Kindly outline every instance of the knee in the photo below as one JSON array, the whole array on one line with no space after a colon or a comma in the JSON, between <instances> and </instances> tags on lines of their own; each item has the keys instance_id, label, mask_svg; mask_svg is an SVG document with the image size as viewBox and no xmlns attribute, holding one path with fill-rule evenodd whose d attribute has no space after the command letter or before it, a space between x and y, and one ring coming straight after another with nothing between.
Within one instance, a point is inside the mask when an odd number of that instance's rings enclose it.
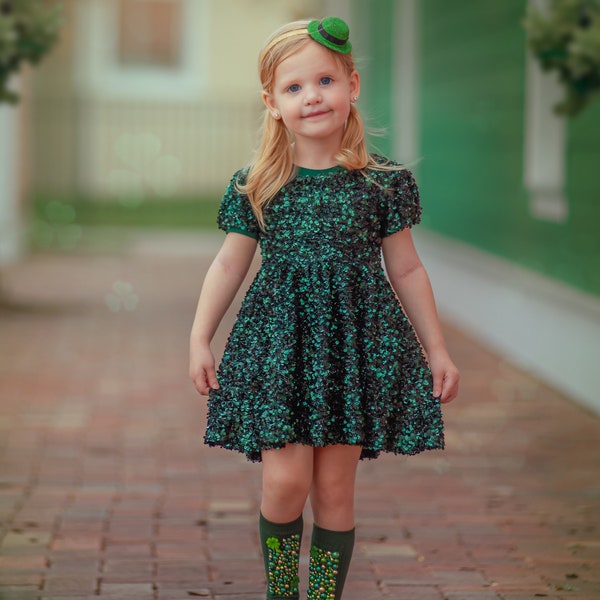
<instances>
[{"instance_id":1,"label":"knee","mask_svg":"<svg viewBox=\"0 0 600 600\"><path fill-rule=\"evenodd\" d=\"M329 507L337 509L353 504L353 495L352 490L348 489L344 486L332 484L326 485L317 485L314 486L312 493L319 505L323 507Z\"/></svg>"},{"instance_id":2,"label":"knee","mask_svg":"<svg viewBox=\"0 0 600 600\"><path fill-rule=\"evenodd\" d=\"M315 485L311 492L311 502L314 519L322 528L338 531L345 531L354 528L354 497L353 490L349 489L345 486L327 485Z\"/></svg>"},{"instance_id":3,"label":"knee","mask_svg":"<svg viewBox=\"0 0 600 600\"><path fill-rule=\"evenodd\" d=\"M311 483L310 478L306 477L292 469L270 469L263 473L263 496L267 496L280 502L286 502L295 503L299 501L303 503L306 499L310 490Z\"/></svg>"},{"instance_id":4,"label":"knee","mask_svg":"<svg viewBox=\"0 0 600 600\"><path fill-rule=\"evenodd\" d=\"M345 477L340 477L336 472L327 473L327 477L322 475L314 480L311 495L316 504L323 510L342 511L352 509L354 502L354 482Z\"/></svg>"}]
</instances>

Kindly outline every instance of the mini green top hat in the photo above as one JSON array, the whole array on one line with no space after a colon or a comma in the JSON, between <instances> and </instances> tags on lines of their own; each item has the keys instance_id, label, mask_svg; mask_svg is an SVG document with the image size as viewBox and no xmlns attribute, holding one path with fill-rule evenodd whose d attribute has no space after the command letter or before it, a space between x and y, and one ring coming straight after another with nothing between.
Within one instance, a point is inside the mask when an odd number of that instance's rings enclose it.
<instances>
[{"instance_id":1,"label":"mini green top hat","mask_svg":"<svg viewBox=\"0 0 600 600\"><path fill-rule=\"evenodd\" d=\"M308 24L308 33L314 40L330 49L343 54L347 54L351 52L352 48L349 38L349 27L342 19L335 17L326 17L322 21L314 20Z\"/></svg>"}]
</instances>

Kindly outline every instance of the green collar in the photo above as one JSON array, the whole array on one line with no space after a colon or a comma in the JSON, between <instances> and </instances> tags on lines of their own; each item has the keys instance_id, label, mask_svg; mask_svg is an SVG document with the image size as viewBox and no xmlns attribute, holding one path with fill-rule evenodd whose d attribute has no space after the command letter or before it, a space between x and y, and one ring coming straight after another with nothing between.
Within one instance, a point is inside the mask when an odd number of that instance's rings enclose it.
<instances>
[{"instance_id":1,"label":"green collar","mask_svg":"<svg viewBox=\"0 0 600 600\"><path fill-rule=\"evenodd\" d=\"M303 167L299 167L298 170L297 177L311 177L330 174L344 170L344 166L337 165L324 169L311 169Z\"/></svg>"}]
</instances>

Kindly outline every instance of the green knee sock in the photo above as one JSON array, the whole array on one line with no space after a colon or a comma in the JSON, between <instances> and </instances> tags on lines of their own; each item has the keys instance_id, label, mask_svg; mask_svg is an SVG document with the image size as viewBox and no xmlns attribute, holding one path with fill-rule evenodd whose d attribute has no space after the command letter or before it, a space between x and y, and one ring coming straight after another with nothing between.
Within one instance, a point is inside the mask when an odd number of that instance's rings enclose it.
<instances>
[{"instance_id":1,"label":"green knee sock","mask_svg":"<svg viewBox=\"0 0 600 600\"><path fill-rule=\"evenodd\" d=\"M355 530L343 531L332 531L324 529L315 524L313 529L310 554L308 600L339 600L341 597L353 550L355 535Z\"/></svg>"},{"instance_id":2,"label":"green knee sock","mask_svg":"<svg viewBox=\"0 0 600 600\"><path fill-rule=\"evenodd\" d=\"M296 520L289 523L273 523L268 520L260 513L259 530L268 588L266 600L293 599L298 599L298 573L300 548L303 526L303 518L301 514Z\"/></svg>"}]
</instances>

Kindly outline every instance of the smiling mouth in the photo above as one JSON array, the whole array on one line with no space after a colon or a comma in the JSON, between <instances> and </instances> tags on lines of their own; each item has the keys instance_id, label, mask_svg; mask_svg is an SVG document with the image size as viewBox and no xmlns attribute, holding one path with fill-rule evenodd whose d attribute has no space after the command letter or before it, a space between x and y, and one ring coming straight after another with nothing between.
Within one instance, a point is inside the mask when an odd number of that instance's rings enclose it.
<instances>
[{"instance_id":1,"label":"smiling mouth","mask_svg":"<svg viewBox=\"0 0 600 600\"><path fill-rule=\"evenodd\" d=\"M313 118L318 117L323 115L328 114L329 111L315 111L317 112L310 113L304 116L303 118Z\"/></svg>"}]
</instances>

